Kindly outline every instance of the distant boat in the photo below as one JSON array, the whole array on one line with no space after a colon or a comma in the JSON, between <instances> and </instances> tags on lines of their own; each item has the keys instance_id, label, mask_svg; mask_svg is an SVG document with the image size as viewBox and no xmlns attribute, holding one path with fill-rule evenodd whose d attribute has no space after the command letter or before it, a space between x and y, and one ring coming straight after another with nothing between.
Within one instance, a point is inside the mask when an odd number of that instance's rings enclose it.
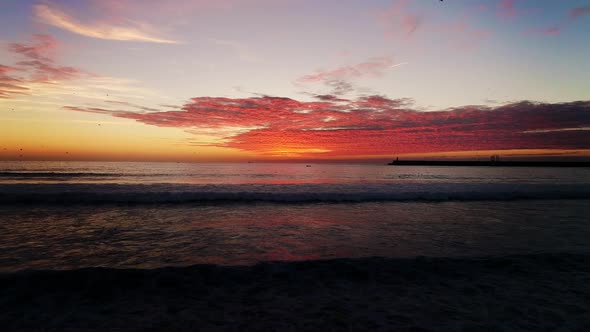
<instances>
[{"instance_id":1,"label":"distant boat","mask_svg":"<svg viewBox=\"0 0 590 332\"><path fill-rule=\"evenodd\" d=\"M306 165L306 167L311 167L311 165Z\"/></svg>"}]
</instances>

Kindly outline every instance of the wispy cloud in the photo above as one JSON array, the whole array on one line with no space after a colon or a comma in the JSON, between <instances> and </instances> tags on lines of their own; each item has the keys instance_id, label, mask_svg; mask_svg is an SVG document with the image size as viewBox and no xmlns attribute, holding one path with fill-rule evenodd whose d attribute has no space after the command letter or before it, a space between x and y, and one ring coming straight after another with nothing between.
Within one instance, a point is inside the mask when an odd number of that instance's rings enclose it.
<instances>
[{"instance_id":1,"label":"wispy cloud","mask_svg":"<svg viewBox=\"0 0 590 332\"><path fill-rule=\"evenodd\" d=\"M553 26L542 29L541 33L548 36L555 35L557 35L561 33L561 29L563 29L559 26Z\"/></svg>"},{"instance_id":2,"label":"wispy cloud","mask_svg":"<svg viewBox=\"0 0 590 332\"><path fill-rule=\"evenodd\" d=\"M127 108L136 109L145 112L158 112L161 110L155 108L147 107L135 104L127 101L113 100L105 100L104 102L108 104L122 106Z\"/></svg>"},{"instance_id":3,"label":"wispy cloud","mask_svg":"<svg viewBox=\"0 0 590 332\"><path fill-rule=\"evenodd\" d=\"M24 86L25 82L20 78L13 76L13 73L19 72L20 70L14 67L2 65L0 65L0 99L5 99L11 97L26 94L29 89L28 87Z\"/></svg>"},{"instance_id":4,"label":"wispy cloud","mask_svg":"<svg viewBox=\"0 0 590 332\"><path fill-rule=\"evenodd\" d=\"M10 64L0 64L0 99L8 99L24 101L34 97L36 105L43 103L54 105L63 106L63 100L67 95L68 100L74 99L100 105L118 103L126 110L158 111L158 110L130 103L129 100L143 101L146 95L151 96L158 95L158 100L167 101L167 97L152 90L141 87L141 82L129 79L104 76L97 75L76 67L64 66L57 61L57 56L61 51L59 42L50 35L33 35L30 40L5 44L5 49L17 57L15 62ZM37 98L44 97L43 101Z\"/></svg>"},{"instance_id":5,"label":"wispy cloud","mask_svg":"<svg viewBox=\"0 0 590 332\"><path fill-rule=\"evenodd\" d=\"M393 153L425 153L447 151L462 151L516 149L571 149L590 148L589 131L585 129L590 127L590 101L551 104L528 102L520 102L496 107L478 106L463 106L444 111L422 112L413 107L412 99L391 99L380 96L365 97L354 100L345 100L332 96L323 96L320 101L304 102L286 98L266 96L246 98L196 97L179 109L156 112L125 112L101 108L65 107L69 110L104 114L130 119L153 126L182 128L192 133L213 131L227 133L218 142L210 145L234 148L266 155L298 157L315 156L319 153L328 157L340 157L364 155L389 155Z\"/></svg>"},{"instance_id":6,"label":"wispy cloud","mask_svg":"<svg viewBox=\"0 0 590 332\"><path fill-rule=\"evenodd\" d=\"M58 42L52 37L48 35L43 35L37 34L32 36L34 42L29 44L19 43L10 43L7 48L12 52L20 54L30 59L35 60L44 61L48 61L52 52L56 50L58 46Z\"/></svg>"},{"instance_id":7,"label":"wispy cloud","mask_svg":"<svg viewBox=\"0 0 590 332\"><path fill-rule=\"evenodd\" d=\"M82 23L62 10L54 6L47 4L38 4L33 7L36 18L42 22L74 33L89 37L108 40L129 41L149 42L154 43L166 43L171 44L178 43L178 41L159 37L150 26L144 23L132 23L130 22L126 25L115 25L106 21L99 21L91 23Z\"/></svg>"},{"instance_id":8,"label":"wispy cloud","mask_svg":"<svg viewBox=\"0 0 590 332\"><path fill-rule=\"evenodd\" d=\"M390 66L389 67L389 68L393 68L406 65L410 63L406 62L400 62L402 63L397 63Z\"/></svg>"},{"instance_id":9,"label":"wispy cloud","mask_svg":"<svg viewBox=\"0 0 590 332\"><path fill-rule=\"evenodd\" d=\"M572 8L569 13L569 18L573 20L586 16L590 16L590 6L584 6L580 7Z\"/></svg>"},{"instance_id":10,"label":"wispy cloud","mask_svg":"<svg viewBox=\"0 0 590 332\"><path fill-rule=\"evenodd\" d=\"M82 70L77 68L56 64L53 58L53 54L58 47L58 42L52 37L48 35L34 35L31 42L9 43L6 49L23 59L10 66L0 64L0 98L9 98L29 94L31 89L30 86L34 84L45 84L74 79L90 75Z\"/></svg>"},{"instance_id":11,"label":"wispy cloud","mask_svg":"<svg viewBox=\"0 0 590 332\"><path fill-rule=\"evenodd\" d=\"M356 78L366 76L380 76L384 74L385 70L399 64L396 64L391 57L375 57L377 58L372 58L364 62L352 65L344 66L329 70L320 71L316 74L306 75L298 79L299 82L319 82L337 79L341 79Z\"/></svg>"},{"instance_id":12,"label":"wispy cloud","mask_svg":"<svg viewBox=\"0 0 590 332\"><path fill-rule=\"evenodd\" d=\"M326 86L332 89L331 94L338 95L342 95L353 91L354 89L350 80L365 77L381 77L390 69L401 66L406 65L408 62L395 63L392 57L375 57L361 63L338 67L334 69L325 70L321 70L314 74L304 75L296 80L296 84L317 83L322 83Z\"/></svg>"},{"instance_id":13,"label":"wispy cloud","mask_svg":"<svg viewBox=\"0 0 590 332\"><path fill-rule=\"evenodd\" d=\"M384 27L386 37L390 38L400 36L408 38L418 31L422 24L424 19L423 15L413 11L409 7L409 0L396 0L390 7L378 14L378 23Z\"/></svg>"},{"instance_id":14,"label":"wispy cloud","mask_svg":"<svg viewBox=\"0 0 590 332\"><path fill-rule=\"evenodd\" d=\"M29 81L34 82L44 82L46 83L72 79L88 74L81 70L73 67L57 65L53 59L53 54L58 46L58 41L49 35L33 35L33 41L30 43L12 43L8 44L8 50L16 54L23 56L25 60L16 63L16 67L22 71L29 73Z\"/></svg>"},{"instance_id":15,"label":"wispy cloud","mask_svg":"<svg viewBox=\"0 0 590 332\"><path fill-rule=\"evenodd\" d=\"M498 3L498 7L497 14L500 18L507 19L512 19L518 16L521 13L516 9L515 4L515 0L503 0Z\"/></svg>"},{"instance_id":16,"label":"wispy cloud","mask_svg":"<svg viewBox=\"0 0 590 332\"><path fill-rule=\"evenodd\" d=\"M580 6L582 7L577 7L570 9L567 16L558 24L544 28L538 29L532 31L533 33L537 33L549 36L559 35L566 27L570 25L575 21L587 16L590 16L590 6Z\"/></svg>"},{"instance_id":17,"label":"wispy cloud","mask_svg":"<svg viewBox=\"0 0 590 332\"><path fill-rule=\"evenodd\" d=\"M491 32L485 28L481 28L473 24L470 19L473 13L462 13L459 17L455 17L451 19L437 17L437 12L428 10L429 7L419 8L413 8L414 3L408 0L394 0L391 6L383 9L377 16L377 21L383 28L385 32L385 38L391 40L391 39L402 40L406 42L416 41L416 35L420 32L424 35L428 34L456 49L460 50L473 49L490 36ZM514 6L513 0L503 0L498 5L498 16L504 17L515 17L521 14ZM475 7L475 12L480 13L488 10L488 6L482 5ZM429 3L437 6L445 4L441 3L429 2Z\"/></svg>"}]
</instances>

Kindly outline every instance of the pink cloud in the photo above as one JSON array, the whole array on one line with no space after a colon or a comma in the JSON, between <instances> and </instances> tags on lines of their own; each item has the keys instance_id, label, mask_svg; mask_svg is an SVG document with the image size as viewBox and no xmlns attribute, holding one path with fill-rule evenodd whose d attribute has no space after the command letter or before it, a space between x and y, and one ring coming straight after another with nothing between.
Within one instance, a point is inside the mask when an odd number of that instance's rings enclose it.
<instances>
[{"instance_id":1,"label":"pink cloud","mask_svg":"<svg viewBox=\"0 0 590 332\"><path fill-rule=\"evenodd\" d=\"M408 8L410 2L407 0L398 0L393 2L392 6L378 14L378 21L385 29L385 33L386 37L391 38L398 36L402 36L406 38L410 37L419 29L423 22L423 16L417 13L412 11Z\"/></svg>"},{"instance_id":2,"label":"pink cloud","mask_svg":"<svg viewBox=\"0 0 590 332\"><path fill-rule=\"evenodd\" d=\"M515 0L503 0L498 4L498 8L497 15L502 18L507 19L512 19L518 16L520 14L519 13L515 7L514 2L515 4Z\"/></svg>"},{"instance_id":3,"label":"pink cloud","mask_svg":"<svg viewBox=\"0 0 590 332\"><path fill-rule=\"evenodd\" d=\"M0 77L3 76L4 76L11 72L18 71L18 69L13 67L2 65L0 63Z\"/></svg>"},{"instance_id":4,"label":"pink cloud","mask_svg":"<svg viewBox=\"0 0 590 332\"><path fill-rule=\"evenodd\" d=\"M434 17L435 13L429 13L425 11L419 12L414 11L410 7L411 2L407 0L396 0L392 6L378 15L378 21L385 29L386 38L399 37L404 37L407 41L414 36L419 30L431 35L435 36L452 47L461 50L471 49L475 47L482 41L488 38L492 34L489 30L482 28L478 28L469 22L469 16L473 14L472 12L480 13L488 10L488 5L478 5L459 17L451 20L442 21L442 23L432 23L439 21ZM499 5L503 15L516 16L517 12L513 5L513 1L502 1Z\"/></svg>"},{"instance_id":5,"label":"pink cloud","mask_svg":"<svg viewBox=\"0 0 590 332\"><path fill-rule=\"evenodd\" d=\"M29 88L19 84L23 82L21 82L17 79L10 77L4 77L0 76L0 99L12 98L16 96L29 94L28 93Z\"/></svg>"},{"instance_id":6,"label":"pink cloud","mask_svg":"<svg viewBox=\"0 0 590 332\"><path fill-rule=\"evenodd\" d=\"M590 16L590 6L585 6L583 7L577 7L570 10L569 17L572 21L573 20L586 16Z\"/></svg>"},{"instance_id":7,"label":"pink cloud","mask_svg":"<svg viewBox=\"0 0 590 332\"><path fill-rule=\"evenodd\" d=\"M55 50L59 46L57 40L52 37L48 35L35 34L32 38L33 38L33 44L12 43L8 44L8 50L34 60L49 60L49 54Z\"/></svg>"},{"instance_id":8,"label":"pink cloud","mask_svg":"<svg viewBox=\"0 0 590 332\"><path fill-rule=\"evenodd\" d=\"M52 37L48 35L34 35L31 42L23 43L11 43L7 45L7 49L11 52L24 58L12 66L0 65L0 98L8 98L27 94L31 91L27 85L33 83L50 83L78 78L89 74L81 70L73 67L63 66L56 64L53 58L55 51L59 48L59 43Z\"/></svg>"},{"instance_id":9,"label":"pink cloud","mask_svg":"<svg viewBox=\"0 0 590 332\"><path fill-rule=\"evenodd\" d=\"M541 149L590 148L590 101L553 104L522 102L496 107L474 106L464 106L444 111L424 112L414 109L411 100L374 96L344 101L337 101L324 98L320 101L304 102L291 99L265 96L241 99L209 97L194 98L180 109L155 112L131 112L95 108L65 107L70 110L103 114L130 119L153 126L182 128L192 133L214 129L219 132L228 132L221 143L213 145L250 151L264 155L280 155L279 151L292 150L299 157L312 157L321 151L323 157L342 157L360 155L388 155L392 153L403 153L513 149Z\"/></svg>"},{"instance_id":10,"label":"pink cloud","mask_svg":"<svg viewBox=\"0 0 590 332\"><path fill-rule=\"evenodd\" d=\"M31 74L31 81L38 82L44 82L61 81L73 79L80 77L86 73L73 67L70 67L54 65L53 62L36 60L31 60L29 61L21 61L17 63L17 65L28 70Z\"/></svg>"},{"instance_id":11,"label":"pink cloud","mask_svg":"<svg viewBox=\"0 0 590 332\"><path fill-rule=\"evenodd\" d=\"M544 28L534 30L531 32L550 36L559 35L564 29L575 21L581 18L586 16L590 16L590 6L585 6L581 7L577 7L570 9L567 17L562 20L562 22L556 25Z\"/></svg>"},{"instance_id":12,"label":"pink cloud","mask_svg":"<svg viewBox=\"0 0 590 332\"><path fill-rule=\"evenodd\" d=\"M0 64L0 99L4 99L24 94L28 88L22 85L26 83L20 78L13 76L12 77L13 73L18 73L20 70L17 68Z\"/></svg>"},{"instance_id":13,"label":"pink cloud","mask_svg":"<svg viewBox=\"0 0 590 332\"><path fill-rule=\"evenodd\" d=\"M21 85L23 83L21 79L8 75L11 73L20 71L18 69L13 67L2 65L0 63L0 98L4 99L12 96L25 94L23 93L29 89Z\"/></svg>"},{"instance_id":14,"label":"pink cloud","mask_svg":"<svg viewBox=\"0 0 590 332\"><path fill-rule=\"evenodd\" d=\"M8 50L16 54L23 56L26 60L17 62L16 66L23 71L28 71L30 74L30 81L41 82L59 81L77 78L85 74L82 70L71 67L56 65L53 59L53 54L59 45L56 39L48 35L33 35L33 43L9 43Z\"/></svg>"},{"instance_id":15,"label":"pink cloud","mask_svg":"<svg viewBox=\"0 0 590 332\"><path fill-rule=\"evenodd\" d=\"M551 26L553 27L549 27L543 30L542 33L546 35L557 35L561 32L561 28L558 26Z\"/></svg>"}]
</instances>

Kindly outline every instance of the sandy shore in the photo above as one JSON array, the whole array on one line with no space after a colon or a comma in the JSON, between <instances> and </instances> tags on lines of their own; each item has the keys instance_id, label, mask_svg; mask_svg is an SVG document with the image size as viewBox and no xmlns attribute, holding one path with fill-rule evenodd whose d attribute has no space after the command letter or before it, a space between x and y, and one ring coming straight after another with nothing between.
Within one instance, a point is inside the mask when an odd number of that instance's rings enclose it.
<instances>
[{"instance_id":1,"label":"sandy shore","mask_svg":"<svg viewBox=\"0 0 590 332\"><path fill-rule=\"evenodd\" d=\"M230 267L207 265L149 270L122 270L99 268L65 271L27 271L0 275L0 323L3 331L151 331L242 330L275 331L313 330L334 331L348 330L451 331L590 331L590 256L567 254L540 254L535 255L483 258L350 259L281 263L265 263L254 266Z\"/></svg>"}]
</instances>

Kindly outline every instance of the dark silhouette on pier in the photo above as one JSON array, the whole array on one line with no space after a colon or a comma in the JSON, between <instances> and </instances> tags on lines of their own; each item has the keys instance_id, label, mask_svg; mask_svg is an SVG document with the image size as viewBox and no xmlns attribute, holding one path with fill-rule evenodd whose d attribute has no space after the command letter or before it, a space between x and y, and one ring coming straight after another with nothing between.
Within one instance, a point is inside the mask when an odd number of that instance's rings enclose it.
<instances>
[{"instance_id":1,"label":"dark silhouette on pier","mask_svg":"<svg viewBox=\"0 0 590 332\"><path fill-rule=\"evenodd\" d=\"M501 161L499 155L492 155L489 161L463 160L399 160L399 157L386 165L403 166L481 166L504 167L590 167L590 162L586 161Z\"/></svg>"}]
</instances>

